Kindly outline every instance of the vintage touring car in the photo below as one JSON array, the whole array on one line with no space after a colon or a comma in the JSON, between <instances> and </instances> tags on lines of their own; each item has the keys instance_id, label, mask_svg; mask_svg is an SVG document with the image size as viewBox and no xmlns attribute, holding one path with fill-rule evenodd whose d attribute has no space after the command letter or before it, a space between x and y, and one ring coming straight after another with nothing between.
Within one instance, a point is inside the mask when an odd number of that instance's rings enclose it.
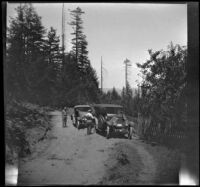
<instances>
[{"instance_id":1,"label":"vintage touring car","mask_svg":"<svg viewBox=\"0 0 200 187\"><path fill-rule=\"evenodd\" d=\"M95 125L96 131L101 131L106 133L106 137L109 138L110 138L113 133L119 132L127 135L129 139L132 139L133 129L131 122L128 121L124 113L123 108L121 105L107 104L96 104L92 106L95 112L95 115L97 119Z\"/></svg>"},{"instance_id":2,"label":"vintage touring car","mask_svg":"<svg viewBox=\"0 0 200 187\"><path fill-rule=\"evenodd\" d=\"M92 108L88 105L76 105L75 107L74 105L73 114L71 115L71 119L75 127L77 127L77 129L80 129L82 127L86 127L86 118L84 116L88 111L88 110Z\"/></svg>"}]
</instances>

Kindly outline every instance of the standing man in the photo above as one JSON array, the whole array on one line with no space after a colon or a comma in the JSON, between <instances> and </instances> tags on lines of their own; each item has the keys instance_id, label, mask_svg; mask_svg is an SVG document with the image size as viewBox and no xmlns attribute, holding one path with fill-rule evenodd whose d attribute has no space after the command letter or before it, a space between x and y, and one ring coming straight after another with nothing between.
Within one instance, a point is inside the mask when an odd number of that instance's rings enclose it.
<instances>
[{"instance_id":1,"label":"standing man","mask_svg":"<svg viewBox=\"0 0 200 187\"><path fill-rule=\"evenodd\" d=\"M64 107L63 111L62 109L62 117L63 123L63 127L67 127L67 114L68 110L67 112L67 107Z\"/></svg>"},{"instance_id":2,"label":"standing man","mask_svg":"<svg viewBox=\"0 0 200 187\"><path fill-rule=\"evenodd\" d=\"M75 112L75 124L78 124L78 118L80 115L79 116L79 111L76 107Z\"/></svg>"},{"instance_id":3,"label":"standing man","mask_svg":"<svg viewBox=\"0 0 200 187\"><path fill-rule=\"evenodd\" d=\"M93 126L94 127L95 122L95 118L92 113L92 110L90 109L87 111L89 112L84 115L87 119L87 135L91 134L91 130Z\"/></svg>"}]
</instances>

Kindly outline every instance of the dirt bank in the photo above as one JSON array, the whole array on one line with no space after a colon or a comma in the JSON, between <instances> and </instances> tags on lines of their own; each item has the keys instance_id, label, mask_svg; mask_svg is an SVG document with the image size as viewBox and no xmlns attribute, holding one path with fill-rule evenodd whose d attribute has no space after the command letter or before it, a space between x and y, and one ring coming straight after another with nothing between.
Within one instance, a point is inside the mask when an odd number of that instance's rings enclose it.
<instances>
[{"instance_id":1,"label":"dirt bank","mask_svg":"<svg viewBox=\"0 0 200 187\"><path fill-rule=\"evenodd\" d=\"M47 114L48 109L43 107L40 107L36 105L28 103L24 103L15 101L6 106L5 115L5 132L6 154L6 164L13 164L17 162L19 157L23 157L34 152L34 146L45 137L47 133L51 128L52 127L48 125L50 120Z\"/></svg>"}]
</instances>

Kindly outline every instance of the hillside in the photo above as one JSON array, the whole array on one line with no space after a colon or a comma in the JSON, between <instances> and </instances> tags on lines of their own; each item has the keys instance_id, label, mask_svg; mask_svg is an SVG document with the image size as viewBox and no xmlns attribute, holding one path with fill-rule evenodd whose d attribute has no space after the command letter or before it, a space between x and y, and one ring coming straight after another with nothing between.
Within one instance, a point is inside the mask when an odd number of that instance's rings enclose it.
<instances>
[{"instance_id":1,"label":"hillside","mask_svg":"<svg viewBox=\"0 0 200 187\"><path fill-rule=\"evenodd\" d=\"M5 125L6 159L6 163L12 164L17 162L18 158L26 156L27 154L31 154L34 148L34 145L39 141L45 138L47 131L51 129L50 122L49 124L50 118L47 114L49 110L49 108L45 107L40 107L37 105L26 103L16 102L16 101L6 106L5 119Z\"/></svg>"}]
</instances>

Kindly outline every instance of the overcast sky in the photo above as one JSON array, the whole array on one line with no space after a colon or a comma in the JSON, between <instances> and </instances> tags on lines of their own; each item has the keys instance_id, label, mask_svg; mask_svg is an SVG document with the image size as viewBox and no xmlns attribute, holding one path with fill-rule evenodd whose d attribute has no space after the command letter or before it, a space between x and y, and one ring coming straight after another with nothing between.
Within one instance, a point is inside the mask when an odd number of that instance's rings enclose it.
<instances>
[{"instance_id":1,"label":"overcast sky","mask_svg":"<svg viewBox=\"0 0 200 187\"><path fill-rule=\"evenodd\" d=\"M122 88L125 84L125 74L123 61L127 58L132 62L132 67L130 68L129 81L132 87L136 87L137 83L136 80L142 80L138 75L139 71L136 65L137 62L142 63L148 59L148 49L158 50L165 49L171 40L174 44L187 45L187 4L161 4L127 3L65 3L66 31L66 47L69 52L71 46L70 44L72 36L70 35L71 27L66 23L70 21L69 9L73 9L78 6L86 13L82 16L83 20L84 32L86 34L88 43L89 56L92 65L95 69L100 81L100 69L101 55L103 59L103 65L105 69L103 85L106 88L113 88L111 87ZM32 3L38 13L42 18L42 24L47 28L54 27L59 35L61 36L62 10L62 3ZM20 3L10 4L9 2L7 12L9 21L9 16L14 17L16 16L16 11L14 10Z\"/></svg>"}]
</instances>

